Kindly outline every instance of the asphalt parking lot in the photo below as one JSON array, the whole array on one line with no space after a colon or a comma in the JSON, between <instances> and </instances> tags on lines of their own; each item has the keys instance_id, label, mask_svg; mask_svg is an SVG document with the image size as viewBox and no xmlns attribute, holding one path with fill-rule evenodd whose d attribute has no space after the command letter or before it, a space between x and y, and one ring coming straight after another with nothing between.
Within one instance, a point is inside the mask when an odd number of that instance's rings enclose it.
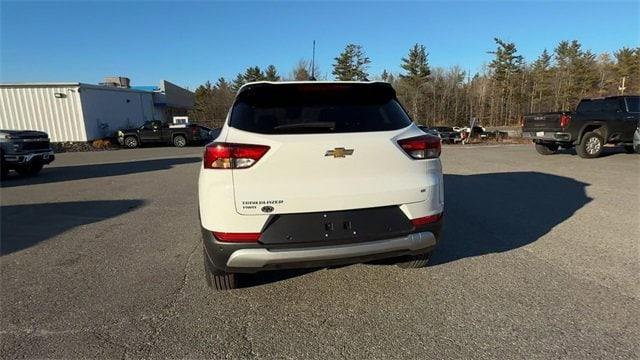
<instances>
[{"instance_id":1,"label":"asphalt parking lot","mask_svg":"<svg viewBox=\"0 0 640 360\"><path fill-rule=\"evenodd\" d=\"M62 154L36 178L7 180L1 190L1 288L0 333L2 358L421 358L638 358L640 354L640 156L618 152L589 161L568 153L542 157L528 145L509 146L450 146L443 149L446 197L445 234L428 268L406 271L390 265L371 264L325 269L268 273L240 280L243 288L227 292L213 292L206 288L196 206L196 185L201 148L162 148Z\"/></svg>"}]
</instances>

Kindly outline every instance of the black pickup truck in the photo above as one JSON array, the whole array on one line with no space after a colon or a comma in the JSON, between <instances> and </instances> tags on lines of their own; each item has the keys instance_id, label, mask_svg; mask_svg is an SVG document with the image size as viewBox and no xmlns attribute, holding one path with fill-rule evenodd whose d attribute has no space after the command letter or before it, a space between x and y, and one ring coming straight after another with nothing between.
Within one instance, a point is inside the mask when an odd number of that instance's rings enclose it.
<instances>
[{"instance_id":1,"label":"black pickup truck","mask_svg":"<svg viewBox=\"0 0 640 360\"><path fill-rule=\"evenodd\" d=\"M160 121L148 121L138 128L126 129L117 131L117 137L120 144L129 148L135 148L142 145L153 144L172 144L177 147L183 147L191 144L202 143L210 139L208 129L195 124L165 124Z\"/></svg>"},{"instance_id":2,"label":"black pickup truck","mask_svg":"<svg viewBox=\"0 0 640 360\"><path fill-rule=\"evenodd\" d=\"M40 172L44 165L51 163L55 158L54 153L50 145L50 140L47 133L39 131L23 130L0 130L0 170L2 179L6 178L10 170L14 170L21 175L35 175Z\"/></svg>"},{"instance_id":3,"label":"black pickup truck","mask_svg":"<svg viewBox=\"0 0 640 360\"><path fill-rule=\"evenodd\" d=\"M599 156L605 144L612 144L623 145L626 151L630 153L634 152L633 143L633 136L640 120L640 96L614 96L613 97L586 99L581 100L574 112L563 111L557 112L528 114L522 117L522 131L523 137L532 139L538 152L543 155L549 155L555 153L559 147L566 148L576 147L576 151L579 156L585 158L594 158Z\"/></svg>"}]
</instances>

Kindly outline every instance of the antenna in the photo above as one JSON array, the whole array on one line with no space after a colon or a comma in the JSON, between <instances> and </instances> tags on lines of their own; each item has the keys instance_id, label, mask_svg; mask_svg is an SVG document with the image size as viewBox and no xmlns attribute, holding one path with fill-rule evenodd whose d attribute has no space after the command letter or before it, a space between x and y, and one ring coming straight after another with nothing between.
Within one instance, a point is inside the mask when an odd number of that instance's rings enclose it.
<instances>
[{"instance_id":1,"label":"antenna","mask_svg":"<svg viewBox=\"0 0 640 360\"><path fill-rule=\"evenodd\" d=\"M313 49L312 53L311 72L311 76L309 80L315 81L316 80L314 72L315 70L315 45L316 43L314 39L313 42Z\"/></svg>"}]
</instances>

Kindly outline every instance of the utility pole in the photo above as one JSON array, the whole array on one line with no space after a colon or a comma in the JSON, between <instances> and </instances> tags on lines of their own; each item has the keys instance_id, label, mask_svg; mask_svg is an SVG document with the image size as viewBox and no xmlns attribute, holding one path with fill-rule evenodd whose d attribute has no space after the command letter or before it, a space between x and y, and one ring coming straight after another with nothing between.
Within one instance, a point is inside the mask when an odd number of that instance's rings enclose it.
<instances>
[{"instance_id":1,"label":"utility pole","mask_svg":"<svg viewBox=\"0 0 640 360\"><path fill-rule=\"evenodd\" d=\"M313 40L312 60L311 65L311 76L310 80L316 80L314 70L315 72L315 40Z\"/></svg>"},{"instance_id":2,"label":"utility pole","mask_svg":"<svg viewBox=\"0 0 640 360\"><path fill-rule=\"evenodd\" d=\"M623 76L622 79L622 85L618 87L619 92L620 90L620 95L624 95L624 92L626 88L625 85L626 76Z\"/></svg>"},{"instance_id":3,"label":"utility pole","mask_svg":"<svg viewBox=\"0 0 640 360\"><path fill-rule=\"evenodd\" d=\"M472 85L471 80L471 73L470 68L468 68L467 85L468 98L469 106L469 124L470 128L468 137L464 139L463 139L462 143L465 144L468 142L471 136L472 130L474 125L473 114L473 95L471 85Z\"/></svg>"}]
</instances>

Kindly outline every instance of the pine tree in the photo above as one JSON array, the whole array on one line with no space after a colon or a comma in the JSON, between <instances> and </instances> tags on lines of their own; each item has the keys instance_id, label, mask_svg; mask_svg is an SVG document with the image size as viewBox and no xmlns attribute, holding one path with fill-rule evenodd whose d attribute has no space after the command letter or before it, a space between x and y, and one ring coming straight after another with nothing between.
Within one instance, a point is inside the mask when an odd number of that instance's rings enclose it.
<instances>
[{"instance_id":1,"label":"pine tree","mask_svg":"<svg viewBox=\"0 0 640 360\"><path fill-rule=\"evenodd\" d=\"M409 51L407 57L401 59L401 68L406 72L400 74L400 81L401 91L406 92L411 104L411 114L414 120L419 120L422 114L419 113L419 105L424 97L424 88L427 84L431 73L430 69L428 65L426 47L416 43Z\"/></svg>"},{"instance_id":2,"label":"pine tree","mask_svg":"<svg viewBox=\"0 0 640 360\"><path fill-rule=\"evenodd\" d=\"M231 87L234 92L236 92L247 82L243 74L242 73L238 73L232 83Z\"/></svg>"},{"instance_id":3,"label":"pine tree","mask_svg":"<svg viewBox=\"0 0 640 360\"><path fill-rule=\"evenodd\" d=\"M274 65L270 65L266 68L264 76L264 80L269 81L275 82L280 81L281 78L277 73L276 67Z\"/></svg>"},{"instance_id":4,"label":"pine tree","mask_svg":"<svg viewBox=\"0 0 640 360\"><path fill-rule=\"evenodd\" d=\"M224 77L220 77L217 81L215 86L218 90L226 92L232 92L231 85Z\"/></svg>"},{"instance_id":5,"label":"pine tree","mask_svg":"<svg viewBox=\"0 0 640 360\"><path fill-rule=\"evenodd\" d=\"M335 76L336 80L344 81L365 80L370 75L367 73L368 65L371 62L360 45L348 44L345 48L345 50L334 59L333 69L332 74Z\"/></svg>"},{"instance_id":6,"label":"pine tree","mask_svg":"<svg viewBox=\"0 0 640 360\"><path fill-rule=\"evenodd\" d=\"M506 42L498 38L493 38L497 46L496 51L491 51L488 53L495 55L489 66L497 95L498 99L491 98L494 105L491 112L493 116L491 120L497 119L498 123L507 124L510 119L513 116L514 102L517 106L522 100L522 94L518 91L521 87L522 75L524 60L522 56L517 54L517 49L514 43L510 42Z\"/></svg>"},{"instance_id":7,"label":"pine tree","mask_svg":"<svg viewBox=\"0 0 640 360\"><path fill-rule=\"evenodd\" d=\"M548 103L551 87L551 80L552 72L551 68L552 64L552 59L547 50L545 48L542 53L533 63L531 67L532 88L530 92L530 105L529 112L539 111L540 112L548 109L549 108L542 109L543 106Z\"/></svg>"},{"instance_id":8,"label":"pine tree","mask_svg":"<svg viewBox=\"0 0 640 360\"><path fill-rule=\"evenodd\" d=\"M561 41L555 49L556 71L557 74L555 87L556 109L570 109L576 106L581 97L594 93L598 86L598 72L595 54L589 51L583 51L579 42L575 40L570 42L566 41Z\"/></svg>"},{"instance_id":9,"label":"pine tree","mask_svg":"<svg viewBox=\"0 0 640 360\"><path fill-rule=\"evenodd\" d=\"M401 68L405 70L405 74L400 74L400 78L415 84L420 84L426 82L431 72L428 64L427 57L426 46L416 43L409 51L407 58L402 58Z\"/></svg>"},{"instance_id":10,"label":"pine tree","mask_svg":"<svg viewBox=\"0 0 640 360\"><path fill-rule=\"evenodd\" d=\"M244 74L243 75L244 79L246 83L251 82L264 81L265 79L265 75L261 69L257 66L253 66L255 67L250 67L246 69Z\"/></svg>"}]
</instances>

